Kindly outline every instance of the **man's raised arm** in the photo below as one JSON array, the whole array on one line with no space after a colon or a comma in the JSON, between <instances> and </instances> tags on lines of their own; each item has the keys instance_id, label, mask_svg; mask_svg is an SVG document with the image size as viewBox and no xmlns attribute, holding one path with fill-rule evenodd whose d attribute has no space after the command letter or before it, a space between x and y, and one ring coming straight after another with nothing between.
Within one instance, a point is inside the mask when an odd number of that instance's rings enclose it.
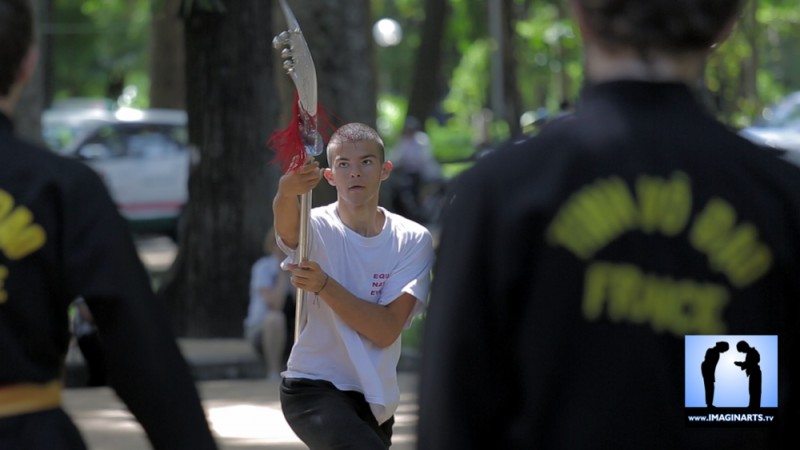
<instances>
[{"instance_id":1,"label":"man's raised arm","mask_svg":"<svg viewBox=\"0 0 800 450\"><path fill-rule=\"evenodd\" d=\"M318 184L321 178L321 172L318 162L314 161L294 171L289 171L280 178L277 192L273 201L274 227L277 235L289 248L296 249L299 243L300 211L298 196L310 191Z\"/></svg>"}]
</instances>

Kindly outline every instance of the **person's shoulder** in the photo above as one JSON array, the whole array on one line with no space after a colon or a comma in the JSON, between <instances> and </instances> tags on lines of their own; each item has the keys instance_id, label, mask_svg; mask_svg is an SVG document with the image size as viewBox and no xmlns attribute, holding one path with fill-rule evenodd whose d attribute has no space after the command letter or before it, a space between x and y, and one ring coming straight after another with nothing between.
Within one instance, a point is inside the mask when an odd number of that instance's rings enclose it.
<instances>
[{"instance_id":1,"label":"person's shoulder","mask_svg":"<svg viewBox=\"0 0 800 450\"><path fill-rule=\"evenodd\" d=\"M403 216L384 209L384 213L389 221L392 231L396 235L401 235L409 238L415 241L425 241L431 239L431 233L426 227L414 221Z\"/></svg>"},{"instance_id":2,"label":"person's shoulder","mask_svg":"<svg viewBox=\"0 0 800 450\"><path fill-rule=\"evenodd\" d=\"M571 130L575 127L573 118L565 118L546 127L536 136L525 136L507 141L496 149L477 160L471 168L458 175L454 184L471 192L485 194L497 191L505 192L510 184L524 181L527 185L530 181L551 179L547 174L553 175L561 168L568 166L570 161L576 158L585 144Z\"/></svg>"},{"instance_id":3,"label":"person's shoulder","mask_svg":"<svg viewBox=\"0 0 800 450\"><path fill-rule=\"evenodd\" d=\"M764 174L765 179L769 179L774 183L786 185L800 196L800 152L767 146L750 141L732 130L726 129L727 133L721 134L725 140L719 143L718 147L744 163L750 171L758 171Z\"/></svg>"},{"instance_id":4,"label":"person's shoulder","mask_svg":"<svg viewBox=\"0 0 800 450\"><path fill-rule=\"evenodd\" d=\"M336 210L336 202L334 202L329 204L315 207L312 208L310 212L310 217L313 219L324 220L329 221L337 217Z\"/></svg>"},{"instance_id":5,"label":"person's shoulder","mask_svg":"<svg viewBox=\"0 0 800 450\"><path fill-rule=\"evenodd\" d=\"M78 160L59 155L52 151L38 144L13 136L8 141L6 147L12 152L11 156L20 170L27 170L39 177L45 178L62 185L67 188L82 184L88 184L94 187L103 184L98 175L89 167Z\"/></svg>"},{"instance_id":6,"label":"person's shoulder","mask_svg":"<svg viewBox=\"0 0 800 450\"><path fill-rule=\"evenodd\" d=\"M341 228L341 221L336 210L336 202L334 202L329 204L312 208L309 217L312 224L319 229L337 229Z\"/></svg>"}]
</instances>

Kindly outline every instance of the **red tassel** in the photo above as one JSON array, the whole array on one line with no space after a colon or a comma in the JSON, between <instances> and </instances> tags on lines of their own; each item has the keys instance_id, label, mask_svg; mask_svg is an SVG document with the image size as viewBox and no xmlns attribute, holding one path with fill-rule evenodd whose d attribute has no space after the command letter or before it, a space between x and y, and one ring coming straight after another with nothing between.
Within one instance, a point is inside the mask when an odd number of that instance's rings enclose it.
<instances>
[{"instance_id":1,"label":"red tassel","mask_svg":"<svg viewBox=\"0 0 800 450\"><path fill-rule=\"evenodd\" d=\"M305 162L306 156L300 131L300 111L299 102L296 94L295 96L290 123L285 128L272 133L267 143L268 147L273 149L275 153L272 163L279 164L283 173L290 171L302 166Z\"/></svg>"},{"instance_id":2,"label":"red tassel","mask_svg":"<svg viewBox=\"0 0 800 450\"><path fill-rule=\"evenodd\" d=\"M294 170L305 164L307 156L304 146L302 136L300 131L301 125L301 114L299 100L296 92L290 122L285 128L276 131L272 133L267 143L268 147L273 149L275 153L272 163L279 164L283 173ZM335 129L330 120L327 113L320 103L318 105L316 118L318 131L323 138L323 142L327 142Z\"/></svg>"}]
</instances>

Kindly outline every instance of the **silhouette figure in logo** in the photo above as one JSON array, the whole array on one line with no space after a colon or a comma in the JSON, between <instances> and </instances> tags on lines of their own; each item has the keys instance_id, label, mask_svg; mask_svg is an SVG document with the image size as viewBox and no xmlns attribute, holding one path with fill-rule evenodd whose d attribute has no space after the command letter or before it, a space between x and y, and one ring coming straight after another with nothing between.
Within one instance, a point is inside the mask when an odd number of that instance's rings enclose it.
<instances>
[{"instance_id":1,"label":"silhouette figure in logo","mask_svg":"<svg viewBox=\"0 0 800 450\"><path fill-rule=\"evenodd\" d=\"M734 364L744 370L749 378L749 394L750 398L748 408L760 408L761 393L762 375L760 367L760 354L754 347L750 347L746 341L739 341L736 347L738 351L746 354L744 361L736 361Z\"/></svg>"},{"instance_id":2,"label":"silhouette figure in logo","mask_svg":"<svg viewBox=\"0 0 800 450\"><path fill-rule=\"evenodd\" d=\"M715 370L720 358L720 354L726 352L729 348L729 343L722 341L718 341L714 347L707 349L704 360L701 364L701 370L704 382L705 390L705 400L708 408L714 408L713 403L715 384Z\"/></svg>"}]
</instances>

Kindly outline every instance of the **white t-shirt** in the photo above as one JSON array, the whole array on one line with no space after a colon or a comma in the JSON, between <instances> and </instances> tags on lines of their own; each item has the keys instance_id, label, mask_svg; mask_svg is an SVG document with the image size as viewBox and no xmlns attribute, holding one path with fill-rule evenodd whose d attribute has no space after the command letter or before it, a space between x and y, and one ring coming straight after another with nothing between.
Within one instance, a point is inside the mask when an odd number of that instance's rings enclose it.
<instances>
[{"instance_id":1,"label":"white t-shirt","mask_svg":"<svg viewBox=\"0 0 800 450\"><path fill-rule=\"evenodd\" d=\"M424 310L430 284L430 272L433 261L433 248L431 235L426 228L410 220L380 208L385 216L384 229L375 237L363 237L345 226L340 219L337 210L337 203L311 210L309 234L309 260L316 261L326 273L358 298L383 305L389 304L404 293L409 293L418 300L404 327L410 326L412 319ZM307 322L293 348L283 377L292 378L322 379L331 382L340 390L351 390L363 393L380 425L393 415L399 403L399 390L396 371L401 346L399 337L391 346L381 349L349 326L323 301L310 292L305 294L304 308L307 314ZM286 262L294 262L295 252L278 239L278 244L288 256Z\"/></svg>"},{"instance_id":2,"label":"white t-shirt","mask_svg":"<svg viewBox=\"0 0 800 450\"><path fill-rule=\"evenodd\" d=\"M251 330L260 329L264 320L268 313L269 309L260 294L260 289L265 288L271 289L275 287L278 282L278 278L280 275L280 261L276 256L270 255L262 257L254 263L251 270L250 291L250 299L247 316L243 323L246 335Z\"/></svg>"}]
</instances>

